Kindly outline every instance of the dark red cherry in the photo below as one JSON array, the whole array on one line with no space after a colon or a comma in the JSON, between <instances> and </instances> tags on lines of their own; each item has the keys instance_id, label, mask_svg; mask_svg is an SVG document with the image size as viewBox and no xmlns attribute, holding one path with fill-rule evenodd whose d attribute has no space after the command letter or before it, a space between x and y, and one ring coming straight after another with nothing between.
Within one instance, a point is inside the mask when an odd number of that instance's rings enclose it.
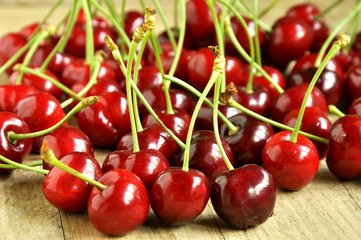
<instances>
[{"instance_id":1,"label":"dark red cherry","mask_svg":"<svg viewBox=\"0 0 361 240\"><path fill-rule=\"evenodd\" d=\"M347 114L353 115L357 115L361 116L361 97L360 97L356 99L350 104L350 106L348 107Z\"/></svg>"},{"instance_id":2,"label":"dark red cherry","mask_svg":"<svg viewBox=\"0 0 361 240\"><path fill-rule=\"evenodd\" d=\"M163 84L162 77L162 76L158 68L157 67L149 66L145 66L140 69L139 69L137 82L137 86L141 92L152 87L161 88Z\"/></svg>"},{"instance_id":3,"label":"dark red cherry","mask_svg":"<svg viewBox=\"0 0 361 240\"><path fill-rule=\"evenodd\" d=\"M14 107L17 103L19 101L24 97L29 95L38 91L35 87L22 84L16 85L11 85L7 84L5 85L1 85L0 88L0 111L5 111L12 112Z\"/></svg>"},{"instance_id":4,"label":"dark red cherry","mask_svg":"<svg viewBox=\"0 0 361 240\"><path fill-rule=\"evenodd\" d=\"M42 190L45 197L52 205L61 210L67 212L82 212L86 210L89 197L92 186L84 181L54 166L46 176L42 184ZM95 180L102 176L102 173L100 165L94 157L84 152L73 152L65 155L60 159L61 162L67 165L90 178Z\"/></svg>"},{"instance_id":5,"label":"dark red cherry","mask_svg":"<svg viewBox=\"0 0 361 240\"><path fill-rule=\"evenodd\" d=\"M361 117L357 115L346 115L346 116L339 118L333 125L331 129L329 141L329 148L328 153L326 158L326 162L329 169L334 175L340 178L348 180L361 179L361 160L360 156L361 152L361 131L360 127L361 121Z\"/></svg>"},{"instance_id":6,"label":"dark red cherry","mask_svg":"<svg viewBox=\"0 0 361 240\"><path fill-rule=\"evenodd\" d=\"M248 165L225 172L217 176L210 189L210 197L212 205L218 216L230 226L237 229L247 229L254 227L263 223L272 216L275 208L277 188L273 178L271 174L260 166L253 164L248 164Z\"/></svg>"},{"instance_id":7,"label":"dark red cherry","mask_svg":"<svg viewBox=\"0 0 361 240\"><path fill-rule=\"evenodd\" d=\"M354 41L352 45L352 49L356 51L361 51L361 32L358 32Z\"/></svg>"},{"instance_id":8,"label":"dark red cherry","mask_svg":"<svg viewBox=\"0 0 361 240\"><path fill-rule=\"evenodd\" d=\"M305 84L300 84L295 86L291 88L286 89L283 93L276 98L272 105L271 110L271 115L274 120L281 122L287 113L295 109L300 107L304 98L306 92L309 85L308 83L303 83ZM320 108L323 112L328 113L328 106L324 94L316 86L312 90L306 106L310 107L312 106Z\"/></svg>"},{"instance_id":9,"label":"dark red cherry","mask_svg":"<svg viewBox=\"0 0 361 240\"><path fill-rule=\"evenodd\" d=\"M272 100L270 95L267 89L262 85L255 83L252 86L252 87L251 91L247 91L246 87L242 87L242 86L237 89L238 91L237 96L238 94L238 98L237 102L246 108L254 112L264 116L268 116L270 112L270 108L272 103Z\"/></svg>"},{"instance_id":10,"label":"dark red cherry","mask_svg":"<svg viewBox=\"0 0 361 240\"><path fill-rule=\"evenodd\" d=\"M312 107L306 107L302 120L301 129L303 131L323 138L328 139L330 135L330 131L332 126L332 122L328 118L327 114L318 108ZM285 116L282 123L291 127L295 127L299 112L299 108L298 108L291 111ZM315 140L312 140L318 151L319 158L322 159L326 156L328 149L328 144L322 143Z\"/></svg>"},{"instance_id":11,"label":"dark red cherry","mask_svg":"<svg viewBox=\"0 0 361 240\"><path fill-rule=\"evenodd\" d=\"M127 170L121 169L114 169L103 174L97 181L98 181L108 187L103 190L93 187L88 202L87 210L89 219L93 227L102 233L107 235L116 236L124 235L138 228L144 223L148 216L150 208L148 193L142 181L134 174Z\"/></svg>"},{"instance_id":12,"label":"dark red cherry","mask_svg":"<svg viewBox=\"0 0 361 240\"><path fill-rule=\"evenodd\" d=\"M34 132L46 129L56 124L60 121L65 117L65 113L61 106L59 101L55 97L50 94L46 92L38 92L27 96L21 99L14 107L14 113L21 117L28 125L31 131ZM33 138L33 151L39 151L41 144L41 137Z\"/></svg>"},{"instance_id":13,"label":"dark red cherry","mask_svg":"<svg viewBox=\"0 0 361 240\"><path fill-rule=\"evenodd\" d=\"M131 38L135 31L137 27L141 25L144 21L144 15L142 12L135 10L129 10L128 12L127 10L124 16L124 30L128 37Z\"/></svg>"},{"instance_id":14,"label":"dark red cherry","mask_svg":"<svg viewBox=\"0 0 361 240\"><path fill-rule=\"evenodd\" d=\"M94 157L94 151L93 146L89 138L80 128L73 126L61 126L61 127L50 133L42 137L42 142L47 142L48 146L53 151L55 156L60 159L67 154L74 152L81 152L86 153ZM43 168L49 170L53 167L45 162L43 162Z\"/></svg>"},{"instance_id":15,"label":"dark red cherry","mask_svg":"<svg viewBox=\"0 0 361 240\"><path fill-rule=\"evenodd\" d=\"M0 155L9 159L16 162L20 163L27 157L31 150L32 146L32 139L27 139L17 140L14 142L10 141L8 137L8 132L12 131L19 134L28 133L31 131L27 124L22 118L11 112L1 111L0 114ZM0 174L10 173L10 170L4 169L0 169Z\"/></svg>"},{"instance_id":16,"label":"dark red cherry","mask_svg":"<svg viewBox=\"0 0 361 240\"><path fill-rule=\"evenodd\" d=\"M268 53L273 60L282 64L286 64L293 60L297 59L302 56L305 52L309 50L314 38L314 34L312 28L303 20L298 18L285 16L278 19L272 27L272 31L267 43L267 49Z\"/></svg>"},{"instance_id":17,"label":"dark red cherry","mask_svg":"<svg viewBox=\"0 0 361 240\"><path fill-rule=\"evenodd\" d=\"M346 76L344 83L344 95L348 102L350 103L361 96L361 64L357 65L350 68Z\"/></svg>"},{"instance_id":18,"label":"dark red cherry","mask_svg":"<svg viewBox=\"0 0 361 240\"><path fill-rule=\"evenodd\" d=\"M217 175L223 172L228 170L227 166L225 163L218 146L213 132L208 130L201 130L194 132L192 138L189 155L189 167L201 171L207 178L210 183L212 182ZM226 140L221 137L221 142L225 152L231 164L233 165L234 159L232 151L230 146ZM173 165L178 166L182 166L184 159L184 150L173 160Z\"/></svg>"},{"instance_id":19,"label":"dark red cherry","mask_svg":"<svg viewBox=\"0 0 361 240\"><path fill-rule=\"evenodd\" d=\"M164 171L169 168L169 164L167 160L162 153L154 149L147 149L136 152L132 152L129 150L119 150L109 153L104 160L102 167L103 171L107 172L113 169L125 169L130 171L137 175L143 182L149 192L157 176Z\"/></svg>"},{"instance_id":20,"label":"dark red cherry","mask_svg":"<svg viewBox=\"0 0 361 240\"><path fill-rule=\"evenodd\" d=\"M87 93L84 94L83 97L88 96L102 95L103 94L109 92L122 92L122 90L119 84L116 82L112 80L108 80L106 81L99 81L92 86ZM71 89L76 93L81 91L86 85L86 83L75 83L72 87Z\"/></svg>"},{"instance_id":21,"label":"dark red cherry","mask_svg":"<svg viewBox=\"0 0 361 240\"><path fill-rule=\"evenodd\" d=\"M199 171L192 169L185 171L180 168L169 168L160 174L155 181L151 189L150 196L150 200L151 206L155 214L161 221L164 225L183 225L194 220L198 216L202 213L209 199L209 186L208 181L204 174Z\"/></svg>"},{"instance_id":22,"label":"dark red cherry","mask_svg":"<svg viewBox=\"0 0 361 240\"><path fill-rule=\"evenodd\" d=\"M225 124L221 124L220 133L222 137L227 141L232 150L234 158L234 166L238 167L242 166L246 164L255 164L262 165L261 153L263 153L259 150L264 148L263 147L266 142L274 133L272 126L266 123L257 120L243 113L240 113L236 115L229 118L232 123L239 128L237 132L230 134Z\"/></svg>"},{"instance_id":23,"label":"dark red cherry","mask_svg":"<svg viewBox=\"0 0 361 240\"><path fill-rule=\"evenodd\" d=\"M27 41L26 37L25 37L19 33L15 33L11 32L4 35L0 38L0 66L4 65L9 59L25 45ZM10 74L12 71L13 66L18 63L22 62L23 58L23 56L21 56L15 63L8 67L6 71Z\"/></svg>"},{"instance_id":24,"label":"dark red cherry","mask_svg":"<svg viewBox=\"0 0 361 240\"><path fill-rule=\"evenodd\" d=\"M99 102L81 110L77 115L77 122L80 129L86 133L95 147L107 148L116 146L120 138L127 133L130 132L130 123L127 99L124 93L120 92L108 92L101 95Z\"/></svg>"},{"instance_id":25,"label":"dark red cherry","mask_svg":"<svg viewBox=\"0 0 361 240\"><path fill-rule=\"evenodd\" d=\"M272 136L265 144L262 153L262 160L263 166L267 171L271 173L277 185L283 189L292 191L301 189L307 185L313 180L317 173L319 164L319 159L317 149L311 140L301 135L297 135L297 142L290 141L290 138L293 132L287 131L280 131Z\"/></svg>"}]
</instances>

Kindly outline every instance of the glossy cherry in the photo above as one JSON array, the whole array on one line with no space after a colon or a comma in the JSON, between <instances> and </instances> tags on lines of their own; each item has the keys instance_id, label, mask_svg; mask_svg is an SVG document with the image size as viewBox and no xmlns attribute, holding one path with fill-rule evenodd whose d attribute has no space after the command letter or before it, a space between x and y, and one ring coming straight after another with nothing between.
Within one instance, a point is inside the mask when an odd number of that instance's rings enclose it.
<instances>
[{"instance_id":1,"label":"glossy cherry","mask_svg":"<svg viewBox=\"0 0 361 240\"><path fill-rule=\"evenodd\" d=\"M293 191L301 189L307 185L313 180L317 173L319 164L319 158L317 150L311 140L301 135L297 135L297 142L290 141L290 138L293 132L287 131L280 131L272 136L265 144L262 153L262 160L263 166L267 171L271 173L276 183L280 188Z\"/></svg>"},{"instance_id":2,"label":"glossy cherry","mask_svg":"<svg viewBox=\"0 0 361 240\"><path fill-rule=\"evenodd\" d=\"M198 170L190 169L186 172L180 168L169 168L160 174L155 181L151 189L150 196L150 200L151 206L155 214L161 221L164 225L183 225L194 220L198 216L202 213L209 199L209 185L206 176Z\"/></svg>"},{"instance_id":3,"label":"glossy cherry","mask_svg":"<svg viewBox=\"0 0 361 240\"><path fill-rule=\"evenodd\" d=\"M67 212L82 212L86 210L89 197L92 186L80 179L56 167L53 167L46 176L42 184L42 190L45 197L52 205L61 210ZM102 176L102 171L100 165L94 157L84 152L73 152L65 155L60 159L61 162L67 165L90 178L95 180Z\"/></svg>"},{"instance_id":4,"label":"glossy cherry","mask_svg":"<svg viewBox=\"0 0 361 240\"><path fill-rule=\"evenodd\" d=\"M67 154L74 152L81 152L89 154L90 156L94 156L94 151L93 146L88 136L81 130L77 127L68 125L69 126L62 126L54 131L42 137L42 142L46 141L49 147L54 153L55 157L60 159ZM43 162L43 168L49 170L53 167L45 162Z\"/></svg>"},{"instance_id":5,"label":"glossy cherry","mask_svg":"<svg viewBox=\"0 0 361 240\"><path fill-rule=\"evenodd\" d=\"M329 169L334 175L342 179L350 180L359 179L361 178L361 161L360 157L361 151L361 142L360 138L361 134L360 126L361 122L361 116L355 115L347 115L340 118L333 124L330 134L329 143L329 150L326 158L326 162Z\"/></svg>"},{"instance_id":6,"label":"glossy cherry","mask_svg":"<svg viewBox=\"0 0 361 240\"><path fill-rule=\"evenodd\" d=\"M275 208L277 188L273 178L271 174L260 166L253 164L248 164L248 165L225 172L217 176L210 189L210 198L214 209L219 217L232 227L238 229L247 229L264 223L268 218L272 216Z\"/></svg>"},{"instance_id":7,"label":"glossy cherry","mask_svg":"<svg viewBox=\"0 0 361 240\"><path fill-rule=\"evenodd\" d=\"M22 133L29 133L30 129L25 121L14 113L2 111L0 114L0 155L12 160L20 163L27 157L31 150L32 146L32 139L24 139L13 142L8 138L8 133L11 131L21 134ZM0 174L10 173L10 170L0 169Z\"/></svg>"},{"instance_id":8,"label":"glossy cherry","mask_svg":"<svg viewBox=\"0 0 361 240\"><path fill-rule=\"evenodd\" d=\"M350 103L361 96L361 64L350 68L346 76L344 83L344 95L348 101Z\"/></svg>"},{"instance_id":9,"label":"glossy cherry","mask_svg":"<svg viewBox=\"0 0 361 240\"><path fill-rule=\"evenodd\" d=\"M135 152L130 152L130 150L120 150L114 151L108 154L104 160L102 167L103 171L107 172L113 169L125 169L130 171L137 175L141 180L149 192L157 176L164 171L169 168L169 164L167 160L162 153L154 149L146 149Z\"/></svg>"},{"instance_id":10,"label":"glossy cherry","mask_svg":"<svg viewBox=\"0 0 361 240\"><path fill-rule=\"evenodd\" d=\"M140 227L145 221L147 219L150 208L148 193L142 181L134 174L127 170L121 169L114 169L103 174L97 181L107 186L107 188L103 190L93 187L89 198L87 210L89 219L94 228L103 233L108 235L117 236L124 235Z\"/></svg>"},{"instance_id":11,"label":"glossy cherry","mask_svg":"<svg viewBox=\"0 0 361 240\"><path fill-rule=\"evenodd\" d=\"M4 35L0 38L0 66L1 66L5 63L19 50L25 45L27 41L26 37L25 37L19 33L11 32ZM23 58L23 56L21 56L17 61L6 69L7 73L11 74L12 70L12 67L17 63L18 63L22 62Z\"/></svg>"},{"instance_id":12,"label":"glossy cherry","mask_svg":"<svg viewBox=\"0 0 361 240\"><path fill-rule=\"evenodd\" d=\"M238 94L237 92L238 97L237 102L246 108L250 110L263 116L268 116L270 112L270 108L272 103L272 99L271 96L266 88L260 84L254 83L252 86L252 90L248 91L246 87L239 87L238 90Z\"/></svg>"},{"instance_id":13,"label":"glossy cherry","mask_svg":"<svg viewBox=\"0 0 361 240\"><path fill-rule=\"evenodd\" d=\"M361 116L361 97L360 97L356 99L350 104L350 106L348 107L347 114L353 115L357 115Z\"/></svg>"},{"instance_id":14,"label":"glossy cherry","mask_svg":"<svg viewBox=\"0 0 361 240\"><path fill-rule=\"evenodd\" d=\"M95 147L106 148L115 147L121 137L130 131L130 123L127 100L125 94L121 92L108 92L101 95L99 102L80 111L77 115L77 122L80 129L86 133Z\"/></svg>"},{"instance_id":15,"label":"glossy cherry","mask_svg":"<svg viewBox=\"0 0 361 240\"><path fill-rule=\"evenodd\" d=\"M256 164L261 165L262 161L261 156L263 152L259 150L264 148L266 141L275 133L271 125L255 119L243 113L240 113L236 115L229 118L232 123L239 128L237 132L230 134L227 129L226 125L222 124L220 128L220 133L223 137L228 143L232 150L234 158L234 166L238 167L242 166L246 164Z\"/></svg>"},{"instance_id":16,"label":"glossy cherry","mask_svg":"<svg viewBox=\"0 0 361 240\"><path fill-rule=\"evenodd\" d=\"M128 37L131 38L135 31L137 27L141 25L144 21L144 13L141 12L136 10L127 10L124 16L124 30Z\"/></svg>"},{"instance_id":17,"label":"glossy cherry","mask_svg":"<svg viewBox=\"0 0 361 240\"><path fill-rule=\"evenodd\" d=\"M0 111L5 111L12 112L14 107L22 98L38 91L35 87L22 84L17 85L13 85L7 84L5 85L1 85L0 88Z\"/></svg>"},{"instance_id":18,"label":"glossy cherry","mask_svg":"<svg viewBox=\"0 0 361 240\"><path fill-rule=\"evenodd\" d=\"M59 101L55 97L50 94L46 92L38 92L27 96L23 98L15 105L14 109L14 113L21 117L28 125L31 131L34 132L46 129L56 124L65 117L65 113L61 106ZM39 151L41 144L41 137L34 137L33 140L33 148L32 150L36 152Z\"/></svg>"}]
</instances>

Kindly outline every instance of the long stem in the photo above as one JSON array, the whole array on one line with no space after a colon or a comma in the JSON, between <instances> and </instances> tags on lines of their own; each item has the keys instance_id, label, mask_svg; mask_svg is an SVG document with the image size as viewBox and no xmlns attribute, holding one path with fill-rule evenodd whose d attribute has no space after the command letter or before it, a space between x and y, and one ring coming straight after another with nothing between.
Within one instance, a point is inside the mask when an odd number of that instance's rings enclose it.
<instances>
[{"instance_id":1,"label":"long stem","mask_svg":"<svg viewBox=\"0 0 361 240\"><path fill-rule=\"evenodd\" d=\"M65 172L66 172L90 184L100 189L101 190L103 190L107 188L107 186L93 179L86 176L78 171L63 163L55 156L53 151L49 148L47 143L45 140L42 145L40 150L40 154L43 160L48 163L54 166L59 168Z\"/></svg>"},{"instance_id":2,"label":"long stem","mask_svg":"<svg viewBox=\"0 0 361 240\"><path fill-rule=\"evenodd\" d=\"M44 169L38 168L30 165L24 164L19 163L11 160L1 155L0 156L0 160L6 163L7 164L0 164L0 168L7 169L22 169L34 172L45 174L46 174L50 171Z\"/></svg>"},{"instance_id":3,"label":"long stem","mask_svg":"<svg viewBox=\"0 0 361 240\"><path fill-rule=\"evenodd\" d=\"M341 48L349 44L350 40L350 37L346 34L341 34L339 39L333 44L330 50L321 63L313 77L305 94L304 98L302 102L295 126L294 130L289 140L296 143L298 135L301 125L305 109L306 109L309 97L316 83L327 64L335 55Z\"/></svg>"},{"instance_id":4,"label":"long stem","mask_svg":"<svg viewBox=\"0 0 361 240\"><path fill-rule=\"evenodd\" d=\"M12 131L8 132L8 133L7 137L9 141L13 143L17 140L32 138L42 136L48 133L53 131L61 126L66 122L78 112L86 107L96 103L101 99L97 96L92 96L86 98L81 101L70 111L65 115L65 117L55 124L49 128L40 131L29 133L19 134Z\"/></svg>"},{"instance_id":5,"label":"long stem","mask_svg":"<svg viewBox=\"0 0 361 240\"><path fill-rule=\"evenodd\" d=\"M94 57L94 36L93 32L92 19L90 11L87 0L82 0L84 14L86 18L85 29L86 27L86 44L85 63L86 63L90 65L93 63Z\"/></svg>"}]
</instances>

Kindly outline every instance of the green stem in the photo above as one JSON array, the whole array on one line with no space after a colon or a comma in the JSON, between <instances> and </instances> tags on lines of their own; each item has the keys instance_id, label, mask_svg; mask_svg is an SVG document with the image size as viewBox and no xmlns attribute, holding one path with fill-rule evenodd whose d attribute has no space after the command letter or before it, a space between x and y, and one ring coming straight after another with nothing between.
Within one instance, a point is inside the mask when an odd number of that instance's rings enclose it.
<instances>
[{"instance_id":1,"label":"green stem","mask_svg":"<svg viewBox=\"0 0 361 240\"><path fill-rule=\"evenodd\" d=\"M315 16L314 15L314 20L316 21L320 18L325 16L326 15L333 9L342 2L344 1L342 0L337 0L335 1L330 5L322 10L322 12L321 12Z\"/></svg>"},{"instance_id":2,"label":"green stem","mask_svg":"<svg viewBox=\"0 0 361 240\"><path fill-rule=\"evenodd\" d=\"M321 74L330 60L335 56L342 47L347 45L348 44L349 44L350 39L348 35L344 34L342 34L338 40L333 44L330 50L321 63L314 75L305 94L304 98L302 102L295 126L294 130L289 140L296 143L297 141L298 134L300 130L301 125L305 109L306 109L309 98L314 87Z\"/></svg>"},{"instance_id":3,"label":"green stem","mask_svg":"<svg viewBox=\"0 0 361 240\"><path fill-rule=\"evenodd\" d=\"M269 12L278 2L278 0L272 0L271 3L268 4L268 6L266 6L263 10L259 12L258 17L259 18L261 18Z\"/></svg>"},{"instance_id":4,"label":"green stem","mask_svg":"<svg viewBox=\"0 0 361 240\"><path fill-rule=\"evenodd\" d=\"M43 160L48 163L76 177L100 189L101 190L103 190L107 188L107 186L93 179L86 176L78 171L63 163L55 156L53 151L49 148L47 142L45 141L41 147L40 153Z\"/></svg>"},{"instance_id":5,"label":"green stem","mask_svg":"<svg viewBox=\"0 0 361 240\"><path fill-rule=\"evenodd\" d=\"M0 164L0 168L7 169L22 169L34 172L45 174L46 174L50 171L44 169L38 168L30 165L24 164L19 163L11 160L1 155L0 156L0 160L6 163L7 164Z\"/></svg>"},{"instance_id":6,"label":"green stem","mask_svg":"<svg viewBox=\"0 0 361 240\"><path fill-rule=\"evenodd\" d=\"M82 0L84 14L86 18L85 28L86 34L86 44L85 63L86 63L90 65L93 63L94 59L94 38L92 22L92 18L88 4L88 1L86 0Z\"/></svg>"},{"instance_id":7,"label":"green stem","mask_svg":"<svg viewBox=\"0 0 361 240\"><path fill-rule=\"evenodd\" d=\"M208 82L197 102L195 107L190 121L189 128L187 134L186 143L183 156L184 156L183 161L182 170L187 171L189 170L190 150L191 141L192 137L193 131L197 117L198 114L202 105L208 94L215 82L219 77L224 70L225 68L225 60L223 56L219 55L217 55L214 62L213 69L212 73Z\"/></svg>"},{"instance_id":8,"label":"green stem","mask_svg":"<svg viewBox=\"0 0 361 240\"><path fill-rule=\"evenodd\" d=\"M335 106L333 105L329 105L328 108L330 113L331 113L339 117L344 117L345 115L344 113Z\"/></svg>"},{"instance_id":9,"label":"green stem","mask_svg":"<svg viewBox=\"0 0 361 240\"><path fill-rule=\"evenodd\" d=\"M15 143L17 140L26 139L42 136L46 134L55 130L61 126L66 122L78 112L86 107L91 105L94 104L99 101L100 98L97 96L92 96L86 98L81 101L70 111L65 116L65 117L58 122L52 126L46 129L42 130L36 132L19 134L12 131L8 132L8 133L7 137L10 142Z\"/></svg>"}]
</instances>

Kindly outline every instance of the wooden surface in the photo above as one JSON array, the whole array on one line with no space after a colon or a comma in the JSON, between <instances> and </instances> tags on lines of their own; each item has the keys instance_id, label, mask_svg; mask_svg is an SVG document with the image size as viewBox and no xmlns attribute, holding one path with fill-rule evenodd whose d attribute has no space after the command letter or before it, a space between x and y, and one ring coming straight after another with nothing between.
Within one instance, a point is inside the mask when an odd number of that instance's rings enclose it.
<instances>
[{"instance_id":1,"label":"wooden surface","mask_svg":"<svg viewBox=\"0 0 361 240\"><path fill-rule=\"evenodd\" d=\"M302 190L294 192L286 192L278 189L277 200L274 215L263 224L255 228L245 231L231 229L219 219L209 204L203 213L192 223L179 227L164 227L151 212L144 226L119 239L258 239L361 239L361 181L339 181L328 170L324 160L322 160L319 171L314 181ZM43 196L41 186L44 175L17 170L7 177L0 176L0 239L104 239L108 238L95 230L88 221L86 214L69 214L59 211L48 203ZM16 31L25 24L41 19L49 8L45 6L6 6L0 4L0 35L10 31ZM354 1L347 0L342 6L328 14L328 20L331 24L335 23L352 8ZM280 1L277 8L265 17L269 21L284 13L287 7L297 1ZM66 6L64 6L55 14L54 19L65 14ZM103 160L106 152L97 151L96 157L99 161ZM326 6L328 1L323 2L320 6ZM30 159L38 159L38 156L31 156Z\"/></svg>"}]
</instances>

